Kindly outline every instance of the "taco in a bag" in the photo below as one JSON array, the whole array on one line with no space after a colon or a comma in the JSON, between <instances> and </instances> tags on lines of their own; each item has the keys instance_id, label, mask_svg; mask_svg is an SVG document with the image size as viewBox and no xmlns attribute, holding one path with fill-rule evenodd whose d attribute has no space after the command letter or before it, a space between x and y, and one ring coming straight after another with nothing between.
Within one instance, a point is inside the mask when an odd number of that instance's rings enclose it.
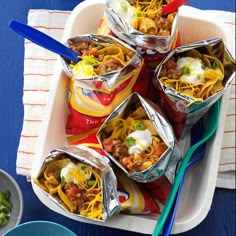
<instances>
[{"instance_id":1,"label":"taco in a bag","mask_svg":"<svg viewBox=\"0 0 236 236\"><path fill-rule=\"evenodd\" d=\"M110 166L99 153L89 148L83 147L70 147L61 149L53 150L46 159L38 175L33 178L34 183L53 201L57 203L62 208L63 208L68 216L71 214L97 221L104 221L113 214L118 213L120 209L116 190L116 178ZM109 183L109 188L106 187L105 178Z\"/></svg>"},{"instance_id":2,"label":"taco in a bag","mask_svg":"<svg viewBox=\"0 0 236 236\"><path fill-rule=\"evenodd\" d=\"M233 74L235 71L235 61L230 54L224 44L223 40L219 38L214 38L212 39L206 40L179 47L172 51L162 62L156 69L155 73L154 82L159 90L160 93L162 106L174 130L177 139L181 139L193 126L210 108L224 93L233 80Z\"/></svg>"},{"instance_id":3,"label":"taco in a bag","mask_svg":"<svg viewBox=\"0 0 236 236\"><path fill-rule=\"evenodd\" d=\"M97 132L98 139L104 151L130 178L139 182L149 182L157 179L164 174L166 170L177 163L181 156L180 152L176 144L172 129L159 107L155 105L149 100L142 97L138 93L133 93L118 106L105 121Z\"/></svg>"},{"instance_id":4,"label":"taco in a bag","mask_svg":"<svg viewBox=\"0 0 236 236\"><path fill-rule=\"evenodd\" d=\"M115 90L117 86L121 84L129 78L138 74L141 66L142 66L142 60L135 50L123 42L116 38L109 36L97 34L87 34L74 37L67 40L67 46L79 54L80 61L76 63L68 60L62 57L62 61L65 71L78 87L94 91L98 91L106 93L110 93Z\"/></svg>"}]
</instances>

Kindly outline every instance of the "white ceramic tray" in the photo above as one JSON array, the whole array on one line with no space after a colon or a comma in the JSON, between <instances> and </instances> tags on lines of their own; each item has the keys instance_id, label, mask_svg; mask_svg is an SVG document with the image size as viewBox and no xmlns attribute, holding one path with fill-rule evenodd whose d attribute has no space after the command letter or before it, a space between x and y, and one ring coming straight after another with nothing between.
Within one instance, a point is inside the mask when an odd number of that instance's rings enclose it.
<instances>
[{"instance_id":1,"label":"white ceramic tray","mask_svg":"<svg viewBox=\"0 0 236 236\"><path fill-rule=\"evenodd\" d=\"M180 233L191 229L203 221L209 211L214 193L220 156L220 152L224 128L224 125L220 125L214 138L208 142L207 147L206 154L203 160L193 167L188 173L183 187L181 199L172 233ZM40 134L34 164L33 163L32 178L37 174L44 159L52 149L66 145L65 126L68 112L67 101L66 77L62 69L61 63L58 59L57 63L49 101L46 108L46 115L43 122L43 128ZM114 216L104 223L92 221L78 217L70 216L41 193L36 185L32 182L33 189L35 193L42 202L52 210L78 221L101 225L105 226L148 234L152 234L159 216L154 214L146 215L125 215L121 214ZM68 19L63 37L63 42L68 38L81 34L90 33L96 33L100 19L103 14L104 4L104 0L86 0L78 5L72 12ZM192 42L215 37L223 37L225 41L223 29L212 22L204 20L200 18L192 18L188 16L180 15L179 26L182 41ZM221 100L221 110L219 123L224 124L225 120L229 94L229 88ZM195 27L202 30L193 30Z\"/></svg>"}]
</instances>

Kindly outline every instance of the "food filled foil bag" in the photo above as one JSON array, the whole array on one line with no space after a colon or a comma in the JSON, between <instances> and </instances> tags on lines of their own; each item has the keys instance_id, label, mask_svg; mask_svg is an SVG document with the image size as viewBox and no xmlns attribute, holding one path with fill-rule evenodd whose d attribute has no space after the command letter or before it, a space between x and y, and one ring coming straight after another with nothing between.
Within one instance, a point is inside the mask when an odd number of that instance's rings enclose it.
<instances>
[{"instance_id":1,"label":"food filled foil bag","mask_svg":"<svg viewBox=\"0 0 236 236\"><path fill-rule=\"evenodd\" d=\"M66 72L73 81L73 86L89 90L110 93L116 89L120 84L132 78L135 80L142 66L142 60L136 51L131 47L118 39L108 35L92 34L87 34L74 37L67 40L66 45L79 54L80 61L76 63L61 57L64 68Z\"/></svg>"},{"instance_id":2,"label":"food filled foil bag","mask_svg":"<svg viewBox=\"0 0 236 236\"><path fill-rule=\"evenodd\" d=\"M234 78L235 66L235 61L230 54L224 44L223 40L219 38L210 39L198 42L177 48L168 55L156 69L155 73L154 82L160 92L162 106L174 130L177 140L182 139L189 131L193 126L210 108L224 93Z\"/></svg>"},{"instance_id":3,"label":"food filled foil bag","mask_svg":"<svg viewBox=\"0 0 236 236\"><path fill-rule=\"evenodd\" d=\"M65 147L65 148L53 150L46 158L37 177L33 179L34 183L53 201L61 207L68 215L72 214L79 217L84 217L91 220L99 221L103 221L120 211L120 206L117 193L117 181L113 171L105 158L97 152L87 147Z\"/></svg>"},{"instance_id":4,"label":"food filled foil bag","mask_svg":"<svg viewBox=\"0 0 236 236\"><path fill-rule=\"evenodd\" d=\"M72 135L76 135L85 133L100 126L104 120L124 98L128 97L133 92L138 92L144 95L148 93L150 79L148 69L139 54L130 46L111 36L100 35L96 34L89 34L75 37L68 40L69 47L81 55L78 64L61 58L65 69L70 78L69 83L69 109L70 113L68 119L66 127L66 133Z\"/></svg>"},{"instance_id":5,"label":"food filled foil bag","mask_svg":"<svg viewBox=\"0 0 236 236\"><path fill-rule=\"evenodd\" d=\"M156 198L163 198L163 192L160 192L160 194L156 194L155 199L144 187L140 182L140 184L135 181L130 179L127 175L124 174L122 170L115 165L110 162L112 168L114 172L117 179L117 192L118 198L120 205L120 213L129 214L143 214L156 213L160 213L160 209L159 205L156 200ZM70 140L70 145L78 147L85 146L93 149L99 153L104 156L106 155L103 151L99 143L95 132L87 137L79 141L75 140Z\"/></svg>"},{"instance_id":6,"label":"food filled foil bag","mask_svg":"<svg viewBox=\"0 0 236 236\"><path fill-rule=\"evenodd\" d=\"M178 18L178 11L165 14L161 11L167 2L164 0L150 0L146 1L134 0L106 0L104 14L104 18L100 24L98 32L104 33L107 24L112 34L116 36L135 48L143 57L150 68L154 68L172 49L180 45L180 35L177 28Z\"/></svg>"},{"instance_id":7,"label":"food filled foil bag","mask_svg":"<svg viewBox=\"0 0 236 236\"><path fill-rule=\"evenodd\" d=\"M136 181L144 183L153 181L159 178L164 174L169 173L176 168L176 165L181 158L181 154L176 142L176 140L171 126L163 115L159 107L137 93L133 93L118 106L105 121L98 131L97 136L98 140L104 151L111 159L127 176ZM173 180L174 170L169 178Z\"/></svg>"}]
</instances>

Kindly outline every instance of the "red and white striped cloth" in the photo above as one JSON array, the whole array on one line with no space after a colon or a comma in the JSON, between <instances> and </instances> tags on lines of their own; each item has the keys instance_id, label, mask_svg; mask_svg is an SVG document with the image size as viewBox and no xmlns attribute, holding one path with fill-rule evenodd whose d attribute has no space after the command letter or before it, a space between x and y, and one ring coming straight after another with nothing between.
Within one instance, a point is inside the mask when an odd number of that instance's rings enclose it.
<instances>
[{"instance_id":1,"label":"red and white striped cloth","mask_svg":"<svg viewBox=\"0 0 236 236\"><path fill-rule=\"evenodd\" d=\"M23 97L24 111L24 120L18 150L16 162L16 168L17 174L21 175L30 176L32 164L34 160L35 147L37 142L40 130L42 126L42 122L50 88L51 81L53 77L53 73L57 55L25 39L24 73L24 93ZM235 108L235 82L233 82L232 87L227 115L224 135L221 152L221 156L219 170L219 174L217 182L217 187L230 188L235 188ZM28 24L38 29L51 36L59 41L61 40L66 21L71 12L67 11L45 10L30 10L28 16ZM185 15L187 14L199 16L203 18L220 19L219 23L224 27L225 33L229 35L228 39L232 37L232 42L229 41L227 46L235 59L235 41L234 37L235 33L235 13L216 11L203 11L190 7L183 6L181 9Z\"/></svg>"},{"instance_id":2,"label":"red and white striped cloth","mask_svg":"<svg viewBox=\"0 0 236 236\"><path fill-rule=\"evenodd\" d=\"M18 149L16 165L16 170L19 175L31 176L31 167L34 159L35 149L41 127L45 109L47 103L50 86L53 77L54 67L57 59L57 55L37 45L26 39L25 42L24 69L24 83L23 92L24 118L22 131ZM65 11L46 10L42 9L43 10L30 10L28 14L28 25L29 25L51 36L57 40L61 41L67 19L71 12Z\"/></svg>"}]
</instances>

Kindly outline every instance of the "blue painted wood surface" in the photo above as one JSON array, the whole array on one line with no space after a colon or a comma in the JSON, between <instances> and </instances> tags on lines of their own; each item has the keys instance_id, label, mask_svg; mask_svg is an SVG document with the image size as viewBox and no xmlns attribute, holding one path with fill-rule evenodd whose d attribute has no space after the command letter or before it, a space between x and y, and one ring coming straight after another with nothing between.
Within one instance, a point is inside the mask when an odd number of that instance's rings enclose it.
<instances>
[{"instance_id":1,"label":"blue painted wood surface","mask_svg":"<svg viewBox=\"0 0 236 236\"><path fill-rule=\"evenodd\" d=\"M23 119L23 107L22 102L24 45L24 39L8 28L8 22L13 19L16 19L27 24L27 15L29 9L45 9L72 10L80 1L76 0L2 0L0 2L0 76L0 122L1 126L0 161L0 168L8 172L14 177L21 187L24 197L25 206L22 222L33 220L51 220L63 224L75 232L78 236L94 236L99 235L114 236L118 235L127 236L137 236L141 234L82 223L71 220L53 212L43 205L34 194L30 185L23 176L16 175L16 154L20 137ZM182 236L197 236L201 235L216 236L231 236L235 235L235 190L216 189L212 205L208 215L202 223L193 229L185 233L178 234ZM223 10L235 12L235 0L191 0L187 5L202 9Z\"/></svg>"}]
</instances>

